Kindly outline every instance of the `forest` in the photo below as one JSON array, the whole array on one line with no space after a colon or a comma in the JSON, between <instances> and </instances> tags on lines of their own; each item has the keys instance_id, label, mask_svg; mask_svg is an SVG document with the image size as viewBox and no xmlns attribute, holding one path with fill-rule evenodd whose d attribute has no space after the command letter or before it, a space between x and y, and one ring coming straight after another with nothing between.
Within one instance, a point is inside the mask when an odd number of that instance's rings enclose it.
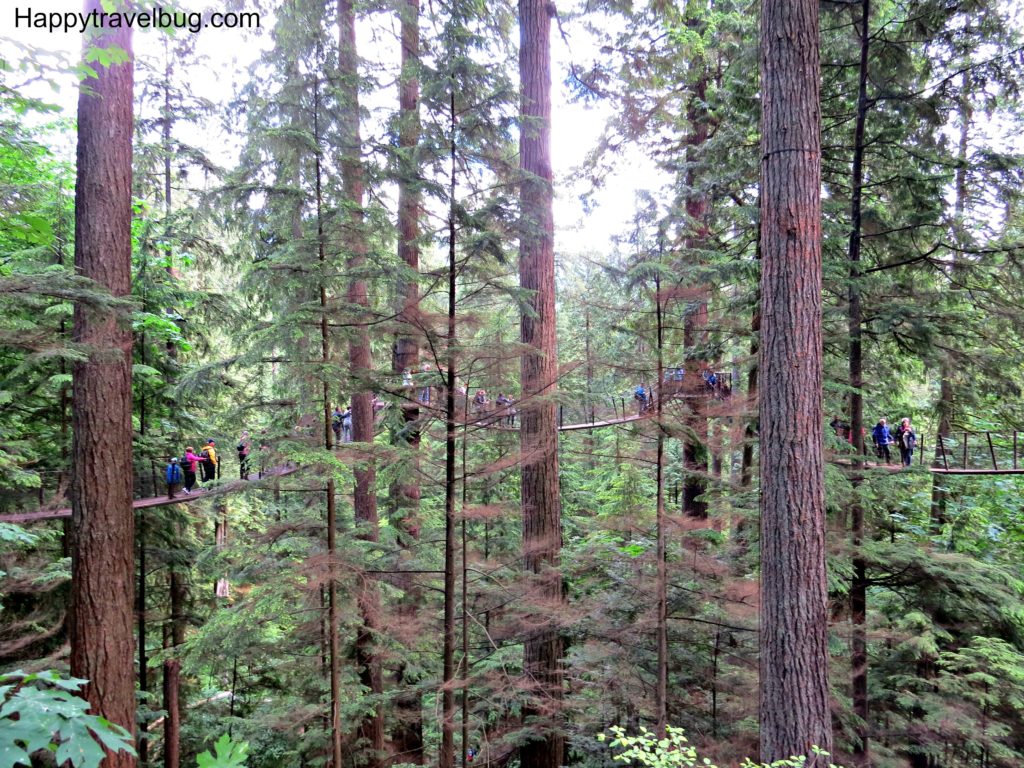
<instances>
[{"instance_id":1,"label":"forest","mask_svg":"<svg viewBox=\"0 0 1024 768\"><path fill-rule=\"evenodd\" d=\"M557 3L546 0L229 0L219 7L85 0L80 30L47 38L25 4L0 44L0 766L268 768L560 768L734 768L1020 768L1024 763L1024 12L1021 0L597 0ZM571 164L552 142L552 127L578 116ZM72 54L46 46L73 37Z\"/></svg>"}]
</instances>

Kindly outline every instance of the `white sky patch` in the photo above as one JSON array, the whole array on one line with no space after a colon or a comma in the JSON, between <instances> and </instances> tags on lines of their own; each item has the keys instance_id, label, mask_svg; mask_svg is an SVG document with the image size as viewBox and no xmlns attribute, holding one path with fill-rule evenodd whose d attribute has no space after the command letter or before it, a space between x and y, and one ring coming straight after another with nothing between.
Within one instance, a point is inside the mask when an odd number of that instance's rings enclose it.
<instances>
[{"instance_id":1,"label":"white sky patch","mask_svg":"<svg viewBox=\"0 0 1024 768\"><path fill-rule=\"evenodd\" d=\"M590 210L585 212L581 197L585 185L571 182L573 173L597 143L610 111L607 104L591 106L570 102L564 79L569 68L570 51L552 26L553 77L552 158L555 186L556 247L560 253L608 252L613 236L627 229L632 218L638 188L658 188L666 179L639 151L622 157L615 173L592 198ZM189 68L200 74L189 82L194 95L225 105L249 76L249 68L272 43L270 35L275 19L264 13L259 30L205 28L196 34L196 58L205 64ZM17 68L31 55L52 67L71 66L81 58L81 33L31 28L22 21L15 28L15 12L50 13L80 12L83 4L76 0L9 0L0 11L0 25L7 37L0 37L0 53ZM7 74L5 82L27 94L58 105L65 116L75 117L79 84L71 72L53 72L52 83L36 79L32 71ZM190 135L180 137L188 143L203 146L214 161L228 168L236 162L239 141L222 131L218 115L199 127L189 127ZM381 19L360 22L360 57L388 69L397 66L398 47L391 35L381 34ZM166 32L150 29L134 29L133 46L137 56L151 56L162 62ZM382 117L392 103L397 107L397 94L380 92L369 97L367 106ZM205 3L184 1L177 6L186 13L203 10ZM368 135L379 133L380 128L369 125L363 129ZM187 29L178 29L174 35L191 35ZM35 118L42 122L52 116ZM585 49L586 43L572 46Z\"/></svg>"}]
</instances>

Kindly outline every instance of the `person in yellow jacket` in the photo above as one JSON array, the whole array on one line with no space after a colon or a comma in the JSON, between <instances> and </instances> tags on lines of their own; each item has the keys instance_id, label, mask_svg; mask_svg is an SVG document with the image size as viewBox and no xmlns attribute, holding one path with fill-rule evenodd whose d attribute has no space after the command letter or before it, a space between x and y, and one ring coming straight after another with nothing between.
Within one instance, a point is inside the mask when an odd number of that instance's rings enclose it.
<instances>
[{"instance_id":1,"label":"person in yellow jacket","mask_svg":"<svg viewBox=\"0 0 1024 768\"><path fill-rule=\"evenodd\" d=\"M206 446L202 449L201 456L203 460L201 465L202 467L202 477L204 483L216 479L219 469L215 446L215 440L209 439Z\"/></svg>"}]
</instances>

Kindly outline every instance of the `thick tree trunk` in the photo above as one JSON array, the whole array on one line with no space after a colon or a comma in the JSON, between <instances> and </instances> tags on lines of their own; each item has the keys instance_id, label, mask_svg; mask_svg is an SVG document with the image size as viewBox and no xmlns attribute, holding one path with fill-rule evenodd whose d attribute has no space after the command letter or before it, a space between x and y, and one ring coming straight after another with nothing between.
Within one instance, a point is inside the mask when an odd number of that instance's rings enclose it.
<instances>
[{"instance_id":1,"label":"thick tree trunk","mask_svg":"<svg viewBox=\"0 0 1024 768\"><path fill-rule=\"evenodd\" d=\"M359 80L353 0L338 0L339 38L339 71L345 109L342 114L342 143L340 161L344 199L349 207L345 228L345 244L348 255L348 269L354 276L349 286L347 299L350 306L362 308L361 324L355 329L349 349L350 372L355 390L352 399L353 442L363 446L368 454L355 467L354 511L361 538L368 541L378 541L378 516L375 486L376 472L371 453L374 436L371 347L368 326L369 303L367 281L359 275L365 267L367 248L363 208L364 194L364 175L361 157L361 135L359 121ZM365 577L357 598L363 624L357 634L356 653L362 684L377 698L383 692L382 671L374 637L381 624L380 598L376 582L370 577ZM360 735L365 741L371 767L378 765L383 755L384 745L383 715L379 703L372 714L360 724Z\"/></svg>"},{"instance_id":2,"label":"thick tree trunk","mask_svg":"<svg viewBox=\"0 0 1024 768\"><path fill-rule=\"evenodd\" d=\"M163 668L163 706L166 712L164 723L164 729L163 762L164 768L179 768L180 760L180 729L181 725L179 700L180 684L180 664L177 659L169 658L164 661Z\"/></svg>"},{"instance_id":3,"label":"thick tree trunk","mask_svg":"<svg viewBox=\"0 0 1024 768\"><path fill-rule=\"evenodd\" d=\"M762 123L762 181L761 185L762 325L760 360L760 439L762 583L760 615L760 733L761 759L767 761L809 753L814 746L831 750L831 723L829 711L822 398L820 143L818 0L762 0L761 43ZM827 758L810 757L810 765L826 766Z\"/></svg>"},{"instance_id":4,"label":"thick tree trunk","mask_svg":"<svg viewBox=\"0 0 1024 768\"><path fill-rule=\"evenodd\" d=\"M530 310L521 317L521 341L526 349L521 358L522 405L520 410L522 537L524 567L533 585L532 594L536 604L524 644L524 671L532 690L523 714L543 735L520 748L521 768L558 768L562 763L564 748L561 720L563 642L555 622L563 597L559 563L561 543L558 439L556 409L557 369L553 226L550 147L550 27L549 4L543 0L519 0L520 36L519 66L521 83L521 190L520 285L528 293Z\"/></svg>"},{"instance_id":5,"label":"thick tree trunk","mask_svg":"<svg viewBox=\"0 0 1024 768\"><path fill-rule=\"evenodd\" d=\"M396 513L395 518L401 533L399 543L409 554L419 538L420 487L418 479L420 466L419 391L424 384L418 380L419 354L418 336L422 331L419 304L419 287L414 277L419 268L419 211L421 203L418 187L420 172L416 151L420 136L419 99L419 82L416 74L419 58L419 0L405 0L400 5L402 75L399 84L400 131L399 140L401 170L398 181L398 255L411 274L399 288L401 330L395 343L394 372L400 378L406 370L415 376L413 389L403 392L407 400L402 403L405 445L409 449L408 468L394 483L391 492ZM395 682L399 691L395 699L395 722L392 739L396 762L422 764L424 760L421 695L412 687L416 681L408 679L406 663L401 663L395 673ZM404 591L398 610L404 623L415 624L422 596L411 576L399 574L397 586Z\"/></svg>"},{"instance_id":6,"label":"thick tree trunk","mask_svg":"<svg viewBox=\"0 0 1024 768\"><path fill-rule=\"evenodd\" d=\"M132 429L131 364L131 329L110 310L80 303L75 306L73 340L89 350L89 359L73 366L72 581L70 623L72 676L89 680L83 691L93 711L135 733L135 686L133 656L133 627L134 531L131 460ZM79 97L75 233L75 264L77 273L96 281L116 297L130 293L133 100L133 66L130 29L105 30L86 44L104 47L117 46L129 53L129 62L106 67L93 63L98 76L84 84ZM120 752L105 759L107 768L135 766L136 757ZM111 444L128 454L121 462L109 461ZM100 10L98 0L88 0L85 11Z\"/></svg>"}]
</instances>

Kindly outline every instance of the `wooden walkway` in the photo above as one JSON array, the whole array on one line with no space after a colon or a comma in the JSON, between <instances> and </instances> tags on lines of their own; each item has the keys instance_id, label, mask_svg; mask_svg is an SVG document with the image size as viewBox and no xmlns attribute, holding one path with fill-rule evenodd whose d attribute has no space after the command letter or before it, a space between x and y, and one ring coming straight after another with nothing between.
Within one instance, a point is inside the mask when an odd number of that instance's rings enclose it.
<instances>
[{"instance_id":1,"label":"wooden walkway","mask_svg":"<svg viewBox=\"0 0 1024 768\"><path fill-rule=\"evenodd\" d=\"M605 428L627 424L647 419L655 415L654 413L641 415L635 415L600 421L559 425L558 431L563 432ZM468 425L497 431L518 432L519 426L509 426L496 423L486 423L487 417L485 416L476 421L467 422Z\"/></svg>"},{"instance_id":2,"label":"wooden walkway","mask_svg":"<svg viewBox=\"0 0 1024 768\"><path fill-rule=\"evenodd\" d=\"M1024 475L1024 468L1010 469L968 469L953 467L948 468L942 467L924 467L917 464L917 469L924 469L933 474L950 475L972 475L976 476L997 475ZM865 462L864 470L884 471L894 473L903 471L907 467L897 464L880 464L872 462ZM834 459L830 462L848 469L853 469L853 462L849 459Z\"/></svg>"},{"instance_id":3,"label":"wooden walkway","mask_svg":"<svg viewBox=\"0 0 1024 768\"><path fill-rule=\"evenodd\" d=\"M298 466L279 466L261 473L250 473L247 479L224 482L212 488L195 488L191 494L186 494L180 489L172 500L165 495L134 500L132 509L145 509L183 503L188 503L239 491L258 483L267 478L280 477L294 473L298 470ZM19 523L50 519L69 518L71 514L71 508L51 509L5 515L0 515L0 522Z\"/></svg>"}]
</instances>

